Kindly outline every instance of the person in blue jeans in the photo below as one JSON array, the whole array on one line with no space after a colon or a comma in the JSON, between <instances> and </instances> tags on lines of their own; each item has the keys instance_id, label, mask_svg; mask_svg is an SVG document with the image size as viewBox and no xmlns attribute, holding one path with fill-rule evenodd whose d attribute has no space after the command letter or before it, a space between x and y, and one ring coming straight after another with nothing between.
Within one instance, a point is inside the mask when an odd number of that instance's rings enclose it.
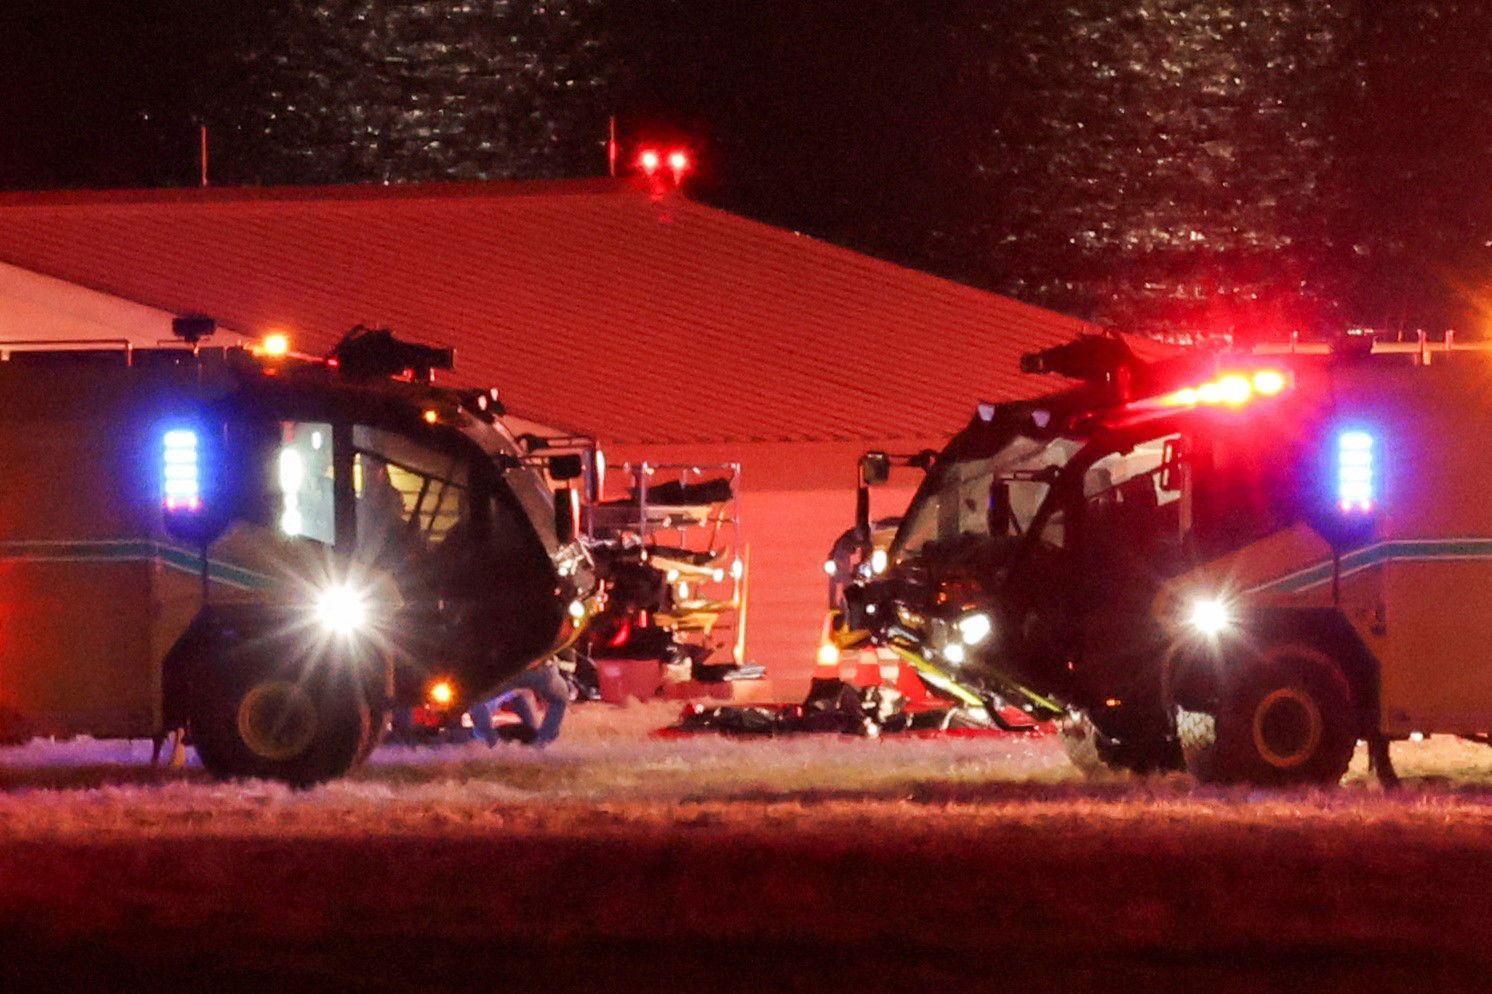
<instances>
[{"instance_id":1,"label":"person in blue jeans","mask_svg":"<svg viewBox=\"0 0 1492 994\"><path fill-rule=\"evenodd\" d=\"M492 709L503 704L510 706L533 735L530 745L543 747L557 739L569 702L569 690L555 659L551 658L521 672L504 685L498 695L490 700L472 705L468 710L476 734L484 739L490 747L499 740L492 725ZM524 690L531 691L543 704L543 718L538 718Z\"/></svg>"}]
</instances>

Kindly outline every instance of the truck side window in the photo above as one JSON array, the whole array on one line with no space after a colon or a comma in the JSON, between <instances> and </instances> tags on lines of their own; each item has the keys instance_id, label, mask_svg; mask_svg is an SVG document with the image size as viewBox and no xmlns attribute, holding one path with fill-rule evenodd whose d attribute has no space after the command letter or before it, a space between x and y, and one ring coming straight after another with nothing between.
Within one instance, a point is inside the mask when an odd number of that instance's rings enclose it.
<instances>
[{"instance_id":1,"label":"truck side window","mask_svg":"<svg viewBox=\"0 0 1492 994\"><path fill-rule=\"evenodd\" d=\"M1231 433L1216 432L1195 442L1194 468L1194 529L1197 546L1208 558L1223 555L1290 526L1301 517L1303 503L1299 497L1300 481L1309 477L1301 468L1301 454L1296 446L1278 444L1271 435L1239 431Z\"/></svg>"},{"instance_id":2,"label":"truck side window","mask_svg":"<svg viewBox=\"0 0 1492 994\"><path fill-rule=\"evenodd\" d=\"M1169 575L1182 567L1180 492L1165 485L1167 481L1165 454L1174 436L1144 442L1128 452L1111 454L1093 465L1084 478L1085 522L1089 557L1093 562L1125 563L1134 570Z\"/></svg>"},{"instance_id":3,"label":"truck side window","mask_svg":"<svg viewBox=\"0 0 1492 994\"><path fill-rule=\"evenodd\" d=\"M273 473L277 496L277 525L285 535L309 538L330 545L335 542L335 521L333 487L333 438L331 424L318 422L281 422L279 445L275 452Z\"/></svg>"}]
</instances>

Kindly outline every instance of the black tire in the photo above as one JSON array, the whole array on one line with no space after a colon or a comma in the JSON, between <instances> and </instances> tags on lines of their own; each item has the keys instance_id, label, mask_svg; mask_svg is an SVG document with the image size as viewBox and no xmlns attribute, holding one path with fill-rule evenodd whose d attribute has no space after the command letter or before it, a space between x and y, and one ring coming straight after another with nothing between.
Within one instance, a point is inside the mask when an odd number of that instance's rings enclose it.
<instances>
[{"instance_id":1,"label":"black tire","mask_svg":"<svg viewBox=\"0 0 1492 994\"><path fill-rule=\"evenodd\" d=\"M1222 661L1216 699L1206 704L1179 705L1176 710L1177 733L1188 770L1203 783L1268 785L1335 785L1346 772L1355 748L1357 736L1350 689L1339 665L1326 652L1304 643L1282 643Z\"/></svg>"},{"instance_id":2,"label":"black tire","mask_svg":"<svg viewBox=\"0 0 1492 994\"><path fill-rule=\"evenodd\" d=\"M282 646L258 641L228 646L220 642L193 667L188 707L192 741L204 766L213 776L224 779L248 777L276 779L301 788L342 776L365 757L382 733L382 722L377 720L373 682L355 665L332 654L297 659Z\"/></svg>"}]
</instances>

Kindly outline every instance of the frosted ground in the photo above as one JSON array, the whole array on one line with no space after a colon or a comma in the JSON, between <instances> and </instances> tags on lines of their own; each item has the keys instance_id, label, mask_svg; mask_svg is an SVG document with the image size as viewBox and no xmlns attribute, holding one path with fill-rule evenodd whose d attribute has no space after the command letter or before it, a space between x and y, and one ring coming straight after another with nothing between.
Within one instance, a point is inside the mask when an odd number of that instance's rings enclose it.
<instances>
[{"instance_id":1,"label":"frosted ground","mask_svg":"<svg viewBox=\"0 0 1492 994\"><path fill-rule=\"evenodd\" d=\"M265 783L213 784L198 769L151 769L148 743L40 743L0 752L0 962L18 979L97 989L211 982L224 989L523 989L875 990L951 984L989 990L994 976L1164 990L1480 988L1492 962L1485 937L1492 934L1492 749L1441 739L1395 747L1409 790L1383 795L1358 761L1341 790L1282 793L1199 789L1185 776L1082 781L1051 738L868 741L827 736L776 740L654 739L646 734L674 718L676 706L579 707L560 744L542 753L515 746L383 747L355 777L304 793Z\"/></svg>"}]
</instances>

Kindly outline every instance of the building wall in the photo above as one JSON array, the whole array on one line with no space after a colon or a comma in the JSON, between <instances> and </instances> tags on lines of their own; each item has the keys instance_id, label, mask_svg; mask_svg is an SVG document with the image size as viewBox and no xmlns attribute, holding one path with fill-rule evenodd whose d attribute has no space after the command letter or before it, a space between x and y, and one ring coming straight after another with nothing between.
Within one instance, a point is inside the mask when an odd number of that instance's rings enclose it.
<instances>
[{"instance_id":1,"label":"building wall","mask_svg":"<svg viewBox=\"0 0 1492 994\"><path fill-rule=\"evenodd\" d=\"M765 665L779 700L801 700L810 678L827 602L827 580L821 566L832 542L853 523L857 459L867 449L880 448L898 452L913 451L931 443L761 443L709 446L604 447L608 462L699 463L741 462L740 514L743 540L749 555L746 658ZM890 483L872 494L872 515L878 517L900 513L909 500L921 475L915 470L897 470Z\"/></svg>"},{"instance_id":2,"label":"building wall","mask_svg":"<svg viewBox=\"0 0 1492 994\"><path fill-rule=\"evenodd\" d=\"M0 263L0 342L41 341L51 342L114 341L127 340L136 347L146 347L172 340L172 313L136 303L17 267ZM209 343L219 345L235 344L243 340L241 336L227 329L222 329Z\"/></svg>"}]
</instances>

